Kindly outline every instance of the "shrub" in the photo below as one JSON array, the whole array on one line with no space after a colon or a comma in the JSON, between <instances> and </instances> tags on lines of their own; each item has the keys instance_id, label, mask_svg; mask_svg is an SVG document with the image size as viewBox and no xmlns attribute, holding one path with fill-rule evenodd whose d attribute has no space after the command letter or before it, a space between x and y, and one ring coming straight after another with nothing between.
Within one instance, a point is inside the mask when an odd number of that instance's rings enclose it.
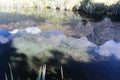
<instances>
[{"instance_id":1,"label":"shrub","mask_svg":"<svg viewBox=\"0 0 120 80\"><path fill-rule=\"evenodd\" d=\"M105 14L107 10L107 6L106 6L102 3L93 3L89 1L87 2L82 2L81 5L81 10L82 10L87 13L92 14Z\"/></svg>"},{"instance_id":2,"label":"shrub","mask_svg":"<svg viewBox=\"0 0 120 80\"><path fill-rule=\"evenodd\" d=\"M114 15L120 15L120 0L119 2L115 4L110 6L109 8L109 12L113 14Z\"/></svg>"}]
</instances>

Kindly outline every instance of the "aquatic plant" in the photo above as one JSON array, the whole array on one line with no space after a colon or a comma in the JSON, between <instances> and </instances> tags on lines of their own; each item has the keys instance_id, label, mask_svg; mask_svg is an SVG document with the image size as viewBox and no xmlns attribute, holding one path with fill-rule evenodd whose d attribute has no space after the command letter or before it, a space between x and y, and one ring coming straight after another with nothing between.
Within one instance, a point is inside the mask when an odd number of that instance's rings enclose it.
<instances>
[{"instance_id":1,"label":"aquatic plant","mask_svg":"<svg viewBox=\"0 0 120 80\"><path fill-rule=\"evenodd\" d=\"M44 65L42 65L39 70L39 74L38 75L37 80L45 80L46 70L46 64Z\"/></svg>"},{"instance_id":2,"label":"aquatic plant","mask_svg":"<svg viewBox=\"0 0 120 80\"><path fill-rule=\"evenodd\" d=\"M10 74L10 80L14 80L13 75L11 64L8 63ZM5 80L9 80L8 76L5 72Z\"/></svg>"},{"instance_id":3,"label":"aquatic plant","mask_svg":"<svg viewBox=\"0 0 120 80\"><path fill-rule=\"evenodd\" d=\"M64 80L63 68L61 65L61 76L62 80Z\"/></svg>"}]
</instances>

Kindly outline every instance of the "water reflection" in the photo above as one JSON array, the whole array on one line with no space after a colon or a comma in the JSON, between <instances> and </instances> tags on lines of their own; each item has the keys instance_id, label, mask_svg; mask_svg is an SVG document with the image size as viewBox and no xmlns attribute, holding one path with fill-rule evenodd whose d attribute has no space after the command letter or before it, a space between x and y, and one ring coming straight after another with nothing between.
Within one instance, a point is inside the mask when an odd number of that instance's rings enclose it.
<instances>
[{"instance_id":1,"label":"water reflection","mask_svg":"<svg viewBox=\"0 0 120 80\"><path fill-rule=\"evenodd\" d=\"M11 14L9 13L4 14L7 15L12 18L8 21L5 16L1 18L0 28L0 69L0 74L3 75L6 70L7 72L8 68L3 68L3 66L7 66L7 63L10 62L12 66L12 67L17 68L13 69L15 74L18 78L20 76L24 80L31 76L31 80L35 79L38 72L39 67L43 64L47 64L48 66L48 70L46 70L50 73L45 75L47 75L47 80L56 80L56 79L60 80L59 73L60 66L63 65L63 69L65 69L65 77L66 79L77 80L118 80L120 79L119 74L120 76L120 54L119 56L120 48L120 40L119 36L120 28L120 23L118 22L113 22L108 18L104 18L103 21L96 22L90 19L86 19L72 13L63 12L55 11L55 13L51 13L51 10L47 12L37 11L32 10L32 12L27 12L30 10L24 11L25 10ZM27 77L23 76L24 70L27 75ZM21 73L16 74L16 70L19 72L22 71ZM24 64L24 68L20 67L18 67L22 65ZM3 76L0 75L1 79L3 79ZM17 18L13 16L21 16ZM34 73L35 75L33 76L30 75ZM3 65L3 64L5 60L5 65ZM38 13L38 12L42 12L43 13ZM5 71L3 70L1 69L5 69ZM31 72L29 71L33 71L33 73Z\"/></svg>"},{"instance_id":2,"label":"water reflection","mask_svg":"<svg viewBox=\"0 0 120 80\"><path fill-rule=\"evenodd\" d=\"M93 30L92 34L90 34L87 36L90 41L96 43L94 44L101 45L105 43L105 42L110 40L113 39L118 42L119 42L120 39L119 38L120 27L120 23L116 23L115 21L115 23L110 20L111 19L105 18L104 20L100 22L95 22L97 23L93 22L93 24L91 21L92 28L93 26Z\"/></svg>"},{"instance_id":3,"label":"water reflection","mask_svg":"<svg viewBox=\"0 0 120 80\"><path fill-rule=\"evenodd\" d=\"M8 37L10 34L8 31L1 29L0 30L0 35L5 36L3 37Z\"/></svg>"},{"instance_id":4,"label":"water reflection","mask_svg":"<svg viewBox=\"0 0 120 80\"><path fill-rule=\"evenodd\" d=\"M31 28L31 26L29 29L27 28L23 30L18 30L17 32L10 35L9 36L11 37L4 37L9 40L11 38L13 41L13 45L18 48L23 52L21 53L25 53L26 52L26 54L29 53L29 54L33 52L34 50L32 48L33 42L35 46L36 45L36 50L39 47L41 47L41 50L39 48L39 50L36 54L40 53L38 52L44 50L43 48L48 48L49 50L49 47L52 48L56 46L64 46L64 50L65 48L69 51L72 52L76 51L75 52L73 55L74 57L76 52L76 54L78 58L78 53L82 54L80 53L86 54L87 48L90 50L87 50L93 53L91 54L95 53L99 53L99 55L104 56L109 56L107 57L114 55L118 60L119 58L119 49L120 43L113 40L112 39L108 40L104 43L100 45L96 45L96 44L90 41L89 42L89 38L85 36L80 38L69 37L68 38L65 34L54 29L55 30L51 30L40 32L39 28L35 27ZM29 43L29 46L30 44L32 45L25 48L24 47L24 51L21 46L23 46L23 48L25 44L28 45L25 43ZM38 33L33 34L33 31ZM6 31L7 32L3 32L6 33L10 34L10 33ZM37 43L39 43L39 41L41 45L36 44ZM29 48L30 52L27 52L25 51L28 51ZM1 36L4 36L4 34L1 34ZM2 37L0 38L3 39L4 42L4 38ZM46 44L47 46L45 47L44 45ZM20 44L17 42L21 42ZM16 36L16 37L13 36L17 35ZM22 40L23 42L20 41ZM71 50L68 49L73 49ZM3 31L5 31L4 29ZM31 42L32 40L32 44ZM71 55L73 54L69 54ZM91 55L90 53L89 55ZM34 36L31 36L32 35ZM1 42L2 44L2 41ZM80 51L82 52L79 52ZM87 58L87 55L86 56Z\"/></svg>"},{"instance_id":5,"label":"water reflection","mask_svg":"<svg viewBox=\"0 0 120 80\"><path fill-rule=\"evenodd\" d=\"M54 60L53 54L50 54L52 53L48 50L57 50L61 52L65 56L59 59L61 59L60 64L73 64L71 71L73 71L73 73L75 73L77 78L75 79L78 80L84 78L86 80L86 76L87 74L88 78L93 78L93 80L95 80L99 78L102 79L108 79L112 80L116 78L117 79L119 79L120 78L116 75L117 76L112 76L112 71L113 73L117 73L119 75L118 69L117 71L117 66L119 66L120 65L116 63L119 63L119 49L120 43L116 42L112 40L105 42L103 45L99 46L89 41L87 37L76 38L72 37L68 37L63 33L56 30L51 30L42 32L37 34L31 34L26 32L28 31L24 30L21 30L16 33L9 36L11 36L9 39L11 38L12 42L12 46L16 48L17 49L16 54L22 53L29 57L30 60L33 56L37 57L41 63L40 64L44 63L48 63L52 58ZM78 62L80 61L81 63L79 64L75 62L71 63L67 62L67 61L69 58L69 57ZM76 71L80 70L81 73L84 73L84 75L79 73L80 72L74 72L74 70ZM94 77L90 74L94 74L97 77ZM108 75L111 75L112 79L109 78ZM76 66L77 70L72 68L75 68ZM91 71L92 69L92 73L88 72ZM80 74L78 75L82 77L78 77L77 75ZM110 74L105 74L108 72ZM82 70L83 72L81 72L81 68ZM115 70L114 72L111 70ZM16 36L16 37L13 36L17 35ZM84 69L85 70L85 74L84 71ZM35 65L34 62L33 64ZM94 71L93 69L94 66ZM57 56L57 53L56 54ZM38 63L37 64L38 66ZM92 64L93 63L95 64ZM90 67L87 67L88 66ZM78 67L80 68L77 68ZM83 75L83 77L82 76Z\"/></svg>"},{"instance_id":6,"label":"water reflection","mask_svg":"<svg viewBox=\"0 0 120 80\"><path fill-rule=\"evenodd\" d=\"M105 44L101 45L99 50L98 51L100 55L107 56L113 56L118 59L120 59L120 53L119 55L120 49L120 43L113 41L115 40L109 40L111 41L107 41Z\"/></svg>"}]
</instances>

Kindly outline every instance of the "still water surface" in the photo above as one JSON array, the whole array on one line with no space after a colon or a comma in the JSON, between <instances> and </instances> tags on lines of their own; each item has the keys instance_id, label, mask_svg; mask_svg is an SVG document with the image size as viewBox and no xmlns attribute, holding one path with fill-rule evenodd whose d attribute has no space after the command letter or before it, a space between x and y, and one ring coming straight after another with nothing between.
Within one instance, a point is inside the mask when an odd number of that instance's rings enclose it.
<instances>
[{"instance_id":1,"label":"still water surface","mask_svg":"<svg viewBox=\"0 0 120 80\"><path fill-rule=\"evenodd\" d=\"M1 9L0 12L0 80L5 80L5 75L6 73L9 79L10 77L10 72L9 68L8 63L12 65L12 70L15 80L19 79L22 80L36 80L37 75L39 70L39 68L42 64L46 64L47 66L46 80L61 80L60 73L60 66L63 66L64 76L65 80L120 80L120 23L118 19L118 16L117 18L105 17L96 18L95 16L93 17L86 15L75 13L68 11L58 11L50 10L30 9Z\"/></svg>"}]
</instances>

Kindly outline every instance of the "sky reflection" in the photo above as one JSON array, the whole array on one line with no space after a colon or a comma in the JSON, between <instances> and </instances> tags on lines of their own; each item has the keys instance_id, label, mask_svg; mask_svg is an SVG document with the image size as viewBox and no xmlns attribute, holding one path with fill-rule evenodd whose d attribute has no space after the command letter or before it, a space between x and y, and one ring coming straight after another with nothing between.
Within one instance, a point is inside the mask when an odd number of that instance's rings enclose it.
<instances>
[{"instance_id":1,"label":"sky reflection","mask_svg":"<svg viewBox=\"0 0 120 80\"><path fill-rule=\"evenodd\" d=\"M92 57L95 57L98 53L100 57L101 56L108 57L113 57L111 56L118 58L116 59L120 59L120 53L119 55L120 49L120 43L113 40L106 41L105 43L101 45L97 45L94 43L88 40L89 39L85 36L80 38L68 37L63 33L56 30L41 31L39 28L35 27L30 27L29 29L27 28L23 30L19 30L14 33L14 29L12 34L11 33L11 36L9 32L4 30L0 30L0 42L1 44L9 42L9 40L13 40L13 44L16 48L20 48L18 50L22 51L22 53L25 53L27 50L27 53L29 53L28 48L31 52L30 53L34 52L34 50L35 48L32 48L33 44L34 46L36 45L36 49L37 49L41 47L41 51L47 49L51 49L53 47L59 48L59 49L67 51L70 55L73 55L73 57L74 59L78 57L78 58L80 57L84 57L79 60L83 60L86 58L86 60L89 59L87 60L91 59L95 59ZM37 55L40 50L40 49L39 49L37 53L36 51L38 50L35 51ZM60 46L61 46L65 48L65 49L58 47ZM29 46L24 46L28 44L26 43L29 43ZM74 54L75 55L72 54L70 53L73 52ZM16 35L18 37L13 37ZM32 33L36 32L35 33L35 34ZM18 35L19 33L19 37ZM46 44L46 48L45 46ZM65 47L66 45L66 49ZM10 37L7 37L8 36ZM23 48L24 47L24 50ZM81 56L78 56L79 55Z\"/></svg>"}]
</instances>

